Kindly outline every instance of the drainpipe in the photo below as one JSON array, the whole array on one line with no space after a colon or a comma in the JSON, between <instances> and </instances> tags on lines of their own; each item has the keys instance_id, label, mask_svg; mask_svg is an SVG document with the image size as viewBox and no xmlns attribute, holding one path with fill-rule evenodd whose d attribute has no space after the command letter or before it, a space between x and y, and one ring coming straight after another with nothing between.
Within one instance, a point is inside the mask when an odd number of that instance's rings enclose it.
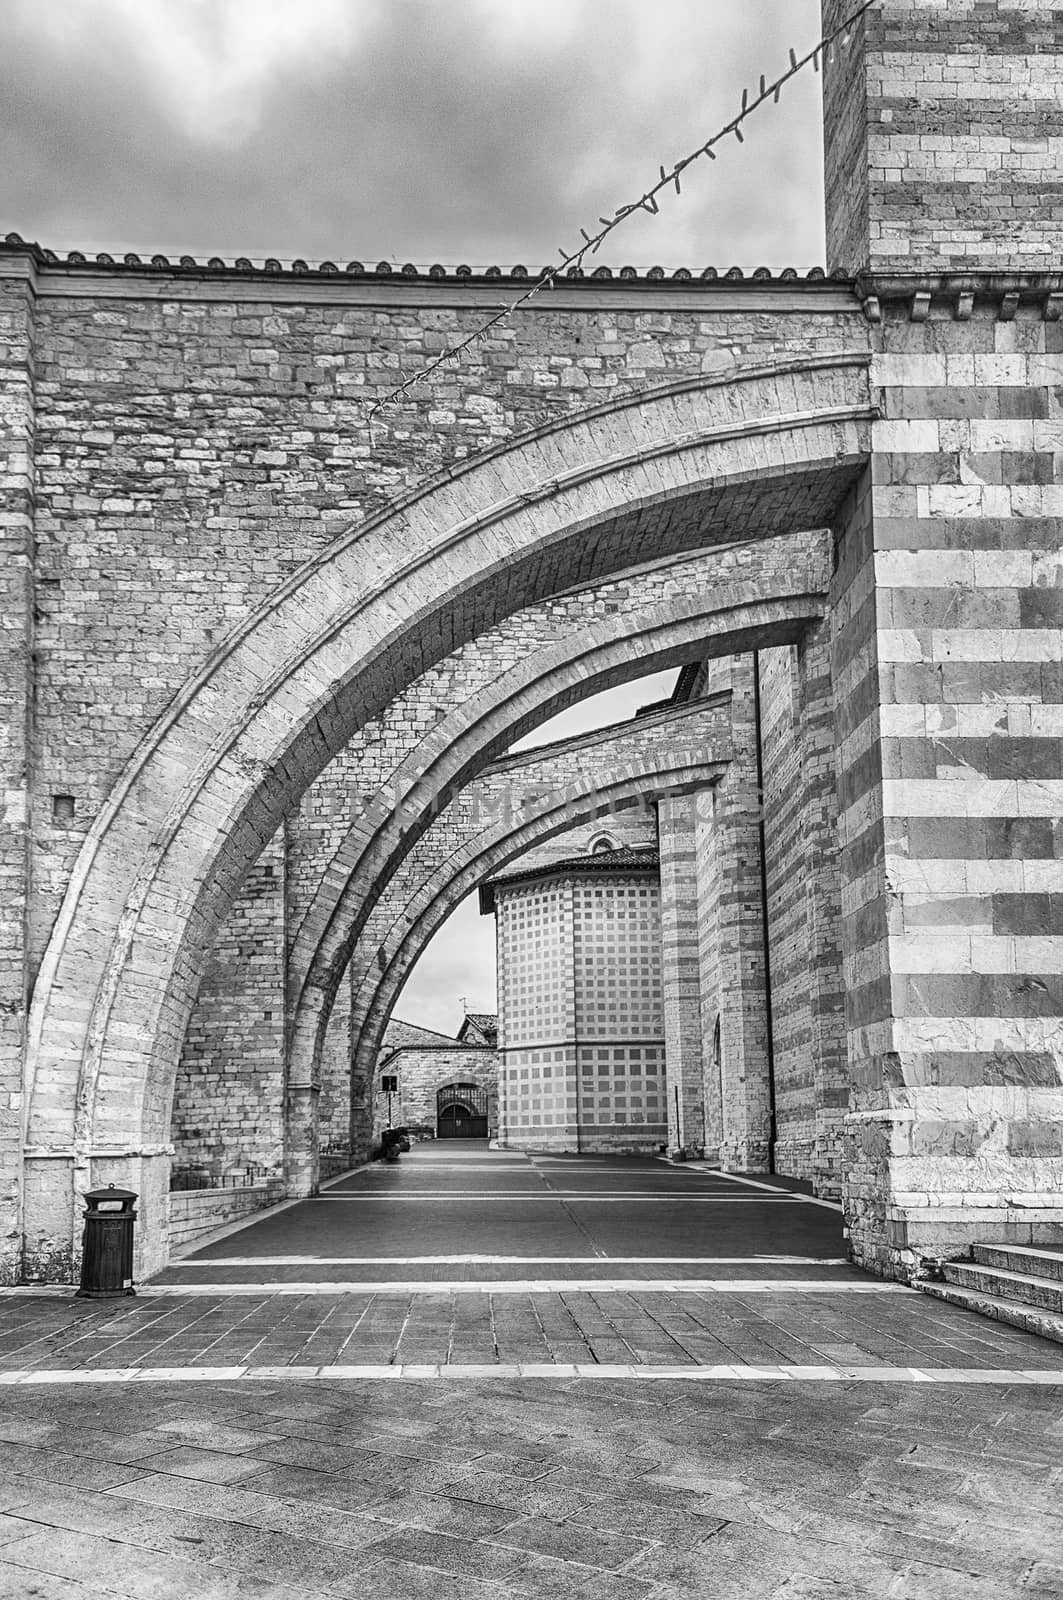
<instances>
[{"instance_id":1,"label":"drainpipe","mask_svg":"<svg viewBox=\"0 0 1063 1600\"><path fill-rule=\"evenodd\" d=\"M771 960L769 928L769 903L766 854L762 721L759 649L752 652L754 680L754 705L759 846L764 976L765 984L766 1053L767 1059L769 1115L768 1174L775 1174L775 1151L777 1127L773 1024Z\"/></svg>"}]
</instances>

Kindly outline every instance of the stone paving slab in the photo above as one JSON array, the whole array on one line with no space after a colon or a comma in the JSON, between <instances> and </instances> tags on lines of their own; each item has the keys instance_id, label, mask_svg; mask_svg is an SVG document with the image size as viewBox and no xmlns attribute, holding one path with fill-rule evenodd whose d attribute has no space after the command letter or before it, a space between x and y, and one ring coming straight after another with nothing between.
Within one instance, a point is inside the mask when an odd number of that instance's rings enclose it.
<instances>
[{"instance_id":1,"label":"stone paving slab","mask_svg":"<svg viewBox=\"0 0 1063 1600\"><path fill-rule=\"evenodd\" d=\"M465 1380L459 1390L425 1379L387 1385L289 1380L5 1390L0 1405L0 1595L176 1600L317 1600L321 1596L403 1595L486 1600L579 1596L584 1600L718 1600L841 1600L864 1595L900 1600L1053 1600L1063 1582L1063 1470L1059 1456L1063 1387L1013 1384L1005 1374L999 1382L951 1386L891 1383L740 1382L692 1389L683 1381L545 1379L535 1383Z\"/></svg>"},{"instance_id":2,"label":"stone paving slab","mask_svg":"<svg viewBox=\"0 0 1063 1600\"><path fill-rule=\"evenodd\" d=\"M907 1368L1052 1369L1061 1364L1058 1346L895 1286L866 1278L867 1293L791 1291L786 1284L756 1293L567 1290L533 1295L492 1290L470 1294L408 1292L317 1294L230 1292L203 1296L180 1293L100 1301L23 1294L0 1297L0 1373L40 1368L56 1371L153 1368L448 1364L593 1364L699 1366L782 1364Z\"/></svg>"}]
</instances>

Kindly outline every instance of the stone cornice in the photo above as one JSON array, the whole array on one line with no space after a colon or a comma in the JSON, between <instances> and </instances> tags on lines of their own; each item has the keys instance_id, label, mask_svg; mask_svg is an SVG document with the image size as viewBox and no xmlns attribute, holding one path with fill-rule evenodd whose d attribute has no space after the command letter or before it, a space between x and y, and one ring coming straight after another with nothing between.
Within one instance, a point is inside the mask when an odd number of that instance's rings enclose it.
<instances>
[{"instance_id":1,"label":"stone cornice","mask_svg":"<svg viewBox=\"0 0 1063 1600\"><path fill-rule=\"evenodd\" d=\"M915 321L950 318L964 322L976 315L1005 321L1014 319L1020 308L1037 313L1045 320L1058 321L1063 313L1063 272L963 270L934 273L906 272L862 272L856 275L853 286L869 321L880 322L884 314Z\"/></svg>"},{"instance_id":2,"label":"stone cornice","mask_svg":"<svg viewBox=\"0 0 1063 1600\"><path fill-rule=\"evenodd\" d=\"M265 260L180 257L97 254L91 256L75 250L62 255L10 233L0 242L0 276L10 271L10 262L21 262L38 276L42 295L109 298L381 304L499 308L499 295L512 299L533 284L539 269L490 267L478 272L467 266L376 264ZM770 304L774 309L857 310L850 276L814 267L802 276L792 267L774 273L764 266L747 273L740 268L679 268L669 273L656 265L642 272L631 266L598 267L588 272L573 267L549 290L523 308L532 311L625 303L635 290L640 303L649 295L661 310L711 299L714 309Z\"/></svg>"}]
</instances>

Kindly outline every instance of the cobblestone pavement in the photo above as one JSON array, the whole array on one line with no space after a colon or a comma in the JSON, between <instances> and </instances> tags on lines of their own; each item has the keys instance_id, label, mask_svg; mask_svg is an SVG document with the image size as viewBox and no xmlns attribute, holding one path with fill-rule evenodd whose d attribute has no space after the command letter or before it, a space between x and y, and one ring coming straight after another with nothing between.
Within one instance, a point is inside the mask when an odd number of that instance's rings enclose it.
<instances>
[{"instance_id":1,"label":"cobblestone pavement","mask_svg":"<svg viewBox=\"0 0 1063 1600\"><path fill-rule=\"evenodd\" d=\"M180 1262L132 1300L94 1302L29 1291L0 1296L0 1596L316 1600L317 1596L578 1597L582 1600L665 1600L670 1597L931 1600L1063 1597L1063 1351L1057 1346L863 1275L845 1263L839 1213L783 1183L761 1186L650 1162L550 1162L438 1147L340 1182L322 1199L281 1210Z\"/></svg>"}]
</instances>

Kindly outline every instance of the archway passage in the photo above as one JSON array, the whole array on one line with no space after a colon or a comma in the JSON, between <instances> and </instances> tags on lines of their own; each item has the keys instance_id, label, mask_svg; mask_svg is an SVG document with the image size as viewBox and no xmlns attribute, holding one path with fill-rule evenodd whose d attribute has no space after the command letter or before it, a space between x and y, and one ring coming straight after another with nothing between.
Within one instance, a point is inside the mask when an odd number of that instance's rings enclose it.
<instances>
[{"instance_id":1,"label":"archway passage","mask_svg":"<svg viewBox=\"0 0 1063 1600\"><path fill-rule=\"evenodd\" d=\"M488 1137L488 1092L486 1088L472 1083L457 1083L441 1087L437 1093L437 1136L441 1139L459 1139L482 1140Z\"/></svg>"},{"instance_id":2,"label":"archway passage","mask_svg":"<svg viewBox=\"0 0 1063 1600\"><path fill-rule=\"evenodd\" d=\"M679 666L694 659L796 640L825 611L829 563L825 537L763 541L764 561L751 566L748 553L738 575L732 553L678 564L667 599L670 568L650 575L655 604L621 609L614 596L620 581L603 598L603 614L573 627L563 641L521 657L509 671L501 671L483 692L443 713L387 778L377 820L360 813L336 828L333 852L318 862L318 886L292 938L290 986L294 999L291 1054L293 1082L308 1082L315 1074L335 990L373 911L425 829L439 816L453 793L484 770L489 756L500 747L506 716L516 734L575 695L664 666ZM353 771L341 796L341 816L347 812L358 775ZM316 802L328 806L335 796L324 792L332 767L315 787ZM403 707L403 725L417 725L418 706Z\"/></svg>"},{"instance_id":3,"label":"archway passage","mask_svg":"<svg viewBox=\"0 0 1063 1600\"><path fill-rule=\"evenodd\" d=\"M24 1189L27 1265L52 1274L70 1260L75 1241L75 1192L96 1172L128 1181L144 1197L141 1239L145 1261L155 1266L163 1250L170 1100L180 1046L208 946L246 868L275 830L284 811L364 719L433 659L496 618L545 594L684 548L829 524L868 456L870 410L863 354L800 359L646 394L537 433L437 484L336 542L273 595L186 686L128 768L88 837L42 968L31 1020L31 1073Z\"/></svg>"},{"instance_id":4,"label":"archway passage","mask_svg":"<svg viewBox=\"0 0 1063 1600\"><path fill-rule=\"evenodd\" d=\"M368 1083L393 1006L421 952L464 897L485 878L503 869L533 847L596 817L647 805L660 796L699 792L719 780L730 757L729 709L724 696L701 705L644 719L498 763L464 791L419 843L365 931L359 965L352 965L352 1067L355 1083ZM446 839L450 848L441 855L437 838Z\"/></svg>"}]
</instances>

